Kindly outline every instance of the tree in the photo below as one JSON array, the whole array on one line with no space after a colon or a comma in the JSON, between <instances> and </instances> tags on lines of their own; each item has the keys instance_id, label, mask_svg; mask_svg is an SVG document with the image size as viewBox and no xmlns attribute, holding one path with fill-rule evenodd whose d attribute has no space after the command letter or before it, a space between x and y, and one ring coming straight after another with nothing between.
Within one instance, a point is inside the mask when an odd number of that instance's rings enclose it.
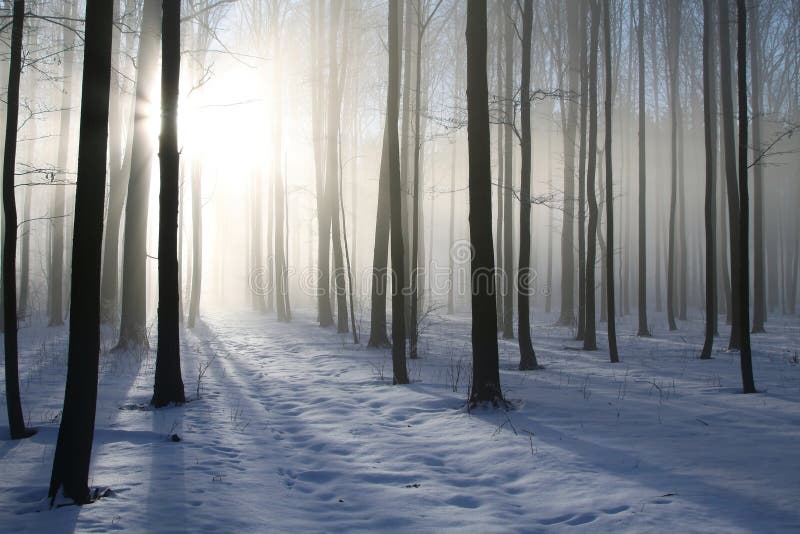
<instances>
[{"instance_id":1,"label":"tree","mask_svg":"<svg viewBox=\"0 0 800 534\"><path fill-rule=\"evenodd\" d=\"M418 264L420 233L419 223L420 219L420 154L422 141L421 136L421 110L422 48L424 34L435 14L441 5L442 0L437 0L429 14L427 10L429 3L422 4L421 0L416 0L414 7L417 19L416 72L414 131L413 178L413 203L411 268L410 279L411 286L409 351L412 359L417 358L417 343L418 339L417 316L419 300L418 289L419 281Z\"/></svg>"},{"instance_id":2,"label":"tree","mask_svg":"<svg viewBox=\"0 0 800 534\"><path fill-rule=\"evenodd\" d=\"M744 393L755 393L752 364L749 325L749 210L748 177L748 118L747 95L747 8L745 0L737 0L737 56L739 149L738 153L739 203L739 251L740 265L738 282L740 303L738 312L740 331L740 362Z\"/></svg>"},{"instance_id":3,"label":"tree","mask_svg":"<svg viewBox=\"0 0 800 534\"><path fill-rule=\"evenodd\" d=\"M678 158L678 145L677 141L678 129L678 116L680 103L679 88L679 54L681 23L681 0L674 0L668 3L667 32L669 59L668 64L671 125L671 177L668 250L667 269L667 310L669 329L676 330L677 326L675 322L675 297L677 291L675 285L675 236L676 222Z\"/></svg>"},{"instance_id":4,"label":"tree","mask_svg":"<svg viewBox=\"0 0 800 534\"><path fill-rule=\"evenodd\" d=\"M614 263L614 227L612 153L612 115L613 97L612 78L610 16L611 0L605 0L603 13L604 21L604 38L605 108L605 141L606 173L606 214L607 252L606 257L608 320L608 339L611 364L619 361L617 347L616 334Z\"/></svg>"},{"instance_id":5,"label":"tree","mask_svg":"<svg viewBox=\"0 0 800 534\"><path fill-rule=\"evenodd\" d=\"M587 66L588 46L586 37L588 6L586 0L581 0L580 25L581 46L580 59L580 126L579 165L578 178L579 182L578 205L578 242L578 320L576 336L576 340L584 340L586 309L586 172L588 92L588 77Z\"/></svg>"},{"instance_id":6,"label":"tree","mask_svg":"<svg viewBox=\"0 0 800 534\"><path fill-rule=\"evenodd\" d=\"M179 336L179 276L177 256L178 206L179 184L179 161L177 127L178 101L180 72L180 0L163 0L162 30L161 129L159 150L160 168L160 202L158 258L159 271L158 338L154 391L151 404L157 408L173 403L185 403L184 386L181 374Z\"/></svg>"},{"instance_id":7,"label":"tree","mask_svg":"<svg viewBox=\"0 0 800 534\"><path fill-rule=\"evenodd\" d=\"M589 130L588 147L589 151L587 177L587 193L589 216L587 231L586 280L585 286L586 298L585 326L583 344L583 350L597 350L596 333L595 279L598 214L598 207L595 192L595 181L597 162L597 55L599 24L599 0L591 0L591 12L589 58Z\"/></svg>"},{"instance_id":8,"label":"tree","mask_svg":"<svg viewBox=\"0 0 800 534\"><path fill-rule=\"evenodd\" d=\"M700 359L710 359L713 346L713 340L717 330L716 243L716 186L715 182L716 144L716 110L715 81L713 75L713 19L712 0L703 0L703 89L704 111L705 173L705 222L706 244L706 319L705 338Z\"/></svg>"},{"instance_id":9,"label":"tree","mask_svg":"<svg viewBox=\"0 0 800 534\"><path fill-rule=\"evenodd\" d=\"M760 163L756 163L753 168L753 184L754 188L753 211L753 263L753 318L752 333L765 333L764 325L767 313L766 304L765 279L765 243L764 220L764 184L763 167ZM750 8L751 20L749 27L750 37L750 44L751 106L752 116L751 127L753 143L752 149L754 162L764 151L762 144L761 124L762 108L761 55L759 6L758 2L751 2Z\"/></svg>"},{"instance_id":10,"label":"tree","mask_svg":"<svg viewBox=\"0 0 800 534\"><path fill-rule=\"evenodd\" d=\"M117 318L119 299L119 249L120 227L131 168L131 159L134 134L132 134L135 118L135 102L124 120L120 112L122 98L120 64L119 29L114 29L112 36L112 80L117 79L112 86L111 102L109 119L110 123L109 138L109 163L110 169L108 203L105 232L101 287L101 321L110 322ZM127 131L123 154L122 149L122 131ZM133 40L132 32L127 32L125 41L129 43ZM132 0L126 0L126 12L130 11ZM114 1L116 20L119 2Z\"/></svg>"},{"instance_id":11,"label":"tree","mask_svg":"<svg viewBox=\"0 0 800 534\"><path fill-rule=\"evenodd\" d=\"M136 89L135 118L133 137L131 174L129 179L125 215L123 256L122 299L119 341L117 347L122 350L133 347L146 347L148 343L146 329L146 270L147 254L146 241L152 155L154 151L154 141L148 129L148 104L154 101L155 80L157 69L160 38L160 0L144 0L142 26L138 57L138 72Z\"/></svg>"},{"instance_id":12,"label":"tree","mask_svg":"<svg viewBox=\"0 0 800 534\"><path fill-rule=\"evenodd\" d=\"M520 240L517 279L518 283L518 341L520 353L519 370L530 370L539 368L531 341L530 310L529 298L531 273L530 264L531 220L531 123L530 84L532 27L533 19L533 0L525 0L523 9L522 60L520 93L521 109L521 176L520 185L521 189L520 218Z\"/></svg>"},{"instance_id":13,"label":"tree","mask_svg":"<svg viewBox=\"0 0 800 534\"><path fill-rule=\"evenodd\" d=\"M471 261L473 374L469 402L471 406L481 403L489 402L496 406L504 401L500 385L498 348L496 334L497 318L491 214L491 170L487 71L486 67L487 41L486 0L476 0L468 3L466 35L467 51L467 99L468 121L469 177L469 224L472 253Z\"/></svg>"},{"instance_id":14,"label":"tree","mask_svg":"<svg viewBox=\"0 0 800 534\"><path fill-rule=\"evenodd\" d=\"M100 293L100 277L102 245L111 62L111 47L113 12L112 3L105 0L87 0L78 164L74 222L68 361L64 402L48 495L52 506L60 490L77 504L88 504L95 498L89 491L88 479L95 419L99 355Z\"/></svg>"},{"instance_id":15,"label":"tree","mask_svg":"<svg viewBox=\"0 0 800 534\"><path fill-rule=\"evenodd\" d=\"M504 102L504 113L505 121L503 138L505 151L503 160L504 164L505 190L502 195L504 217L502 248L503 259L502 264L503 270L502 275L499 279L502 285L499 289L502 293L502 309L501 314L503 338L508 339L513 339L513 288L512 280L513 272L513 194L513 160L514 120L513 116L514 106L513 68L514 58L514 38L516 34L516 28L512 8L512 0L505 0L503 10L505 22L504 27L505 61Z\"/></svg>"},{"instance_id":16,"label":"tree","mask_svg":"<svg viewBox=\"0 0 800 534\"><path fill-rule=\"evenodd\" d=\"M744 327L740 324L741 312L740 278L741 263L739 231L740 205L736 160L736 150L734 132L733 89L731 75L732 70L729 33L730 17L728 0L719 0L718 6L719 14L720 92L722 109L721 114L725 168L725 181L727 193L729 224L731 289L731 333L729 348L734 349L740 348L740 341Z\"/></svg>"},{"instance_id":17,"label":"tree","mask_svg":"<svg viewBox=\"0 0 800 534\"><path fill-rule=\"evenodd\" d=\"M571 326L575 324L574 297L574 254L575 158L575 141L578 113L578 106L573 102L569 102L567 111L562 108L561 113L567 113L564 135L564 209L561 240L561 308L558 324ZM567 15L568 63L568 90L571 96L579 91L580 60L579 4L573 0L566 3Z\"/></svg>"},{"instance_id":18,"label":"tree","mask_svg":"<svg viewBox=\"0 0 800 534\"><path fill-rule=\"evenodd\" d=\"M402 222L400 158L398 130L400 69L400 37L399 32L402 7L399 0L389 0L388 24L389 28L389 67L387 101L387 113L389 186L391 221L392 289L392 348L393 384L408 384L409 380L406 366L405 351L406 340L405 327L405 296L403 290L404 271L405 267Z\"/></svg>"},{"instance_id":19,"label":"tree","mask_svg":"<svg viewBox=\"0 0 800 534\"><path fill-rule=\"evenodd\" d=\"M6 130L3 165L3 193L4 231L2 273L3 287L5 372L6 400L11 439L19 439L28 437L34 433L25 428L21 403L18 368L18 342L16 274L17 212L14 192L19 104L19 91L22 60L22 42L25 7L25 0L15 0L13 4L11 54L10 56L6 113Z\"/></svg>"},{"instance_id":20,"label":"tree","mask_svg":"<svg viewBox=\"0 0 800 534\"><path fill-rule=\"evenodd\" d=\"M638 210L639 225L638 242L638 325L637 336L650 336L647 318L647 236L646 213L646 125L645 80L644 33L644 23L645 19L644 0L638 0L637 42L638 60L639 137L638 170L639 175Z\"/></svg>"}]
</instances>

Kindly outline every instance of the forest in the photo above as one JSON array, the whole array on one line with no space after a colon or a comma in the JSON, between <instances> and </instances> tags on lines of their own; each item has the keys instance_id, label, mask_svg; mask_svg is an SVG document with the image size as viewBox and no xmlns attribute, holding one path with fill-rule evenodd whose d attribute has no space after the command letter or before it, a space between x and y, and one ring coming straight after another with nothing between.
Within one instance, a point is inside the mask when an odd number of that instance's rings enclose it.
<instances>
[{"instance_id":1,"label":"forest","mask_svg":"<svg viewBox=\"0 0 800 534\"><path fill-rule=\"evenodd\" d=\"M2 148L0 319L5 420L0 421L0 523L3 529L38 532L317 531L538 532L563 531L791 532L800 527L800 317L797 304L800 247L800 0L0 0L0 125Z\"/></svg>"}]
</instances>

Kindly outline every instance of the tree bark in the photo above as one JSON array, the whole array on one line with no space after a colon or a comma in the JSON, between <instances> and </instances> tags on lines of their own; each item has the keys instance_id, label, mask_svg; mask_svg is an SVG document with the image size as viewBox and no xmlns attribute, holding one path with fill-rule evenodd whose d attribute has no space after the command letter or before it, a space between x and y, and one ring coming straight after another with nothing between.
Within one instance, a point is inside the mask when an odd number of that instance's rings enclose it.
<instances>
[{"instance_id":1,"label":"tree bark","mask_svg":"<svg viewBox=\"0 0 800 534\"><path fill-rule=\"evenodd\" d=\"M608 338L610 359L611 363L619 362L617 347L616 333L614 263L614 215L612 157L612 114L613 98L612 77L610 16L611 0L604 0L604 42L605 102L605 142L606 170L606 206L607 220L606 224L607 242L607 269Z\"/></svg>"},{"instance_id":2,"label":"tree bark","mask_svg":"<svg viewBox=\"0 0 800 534\"><path fill-rule=\"evenodd\" d=\"M3 194L4 230L2 271L3 287L5 374L6 401L11 439L21 439L33 434L25 428L21 403L18 368L18 334L16 280L17 216L14 190L19 106L19 91L21 72L22 41L25 9L25 0L15 0L13 5L7 100L6 109L6 127L3 166Z\"/></svg>"},{"instance_id":3,"label":"tree bark","mask_svg":"<svg viewBox=\"0 0 800 534\"><path fill-rule=\"evenodd\" d=\"M716 234L716 189L715 178L716 148L716 110L713 53L713 19L712 0L703 0L703 85L704 117L705 167L705 216L706 250L706 323L704 344L700 355L700 359L710 359L717 327Z\"/></svg>"},{"instance_id":4,"label":"tree bark","mask_svg":"<svg viewBox=\"0 0 800 534\"><path fill-rule=\"evenodd\" d=\"M153 95L157 70L160 34L160 0L145 0L138 58L139 68L137 80L135 122L133 137L131 173L128 186L125 221L125 234L123 252L122 305L118 349L147 346L146 318L147 226L152 157L155 147L148 125L148 103L154 101Z\"/></svg>"},{"instance_id":5,"label":"tree bark","mask_svg":"<svg viewBox=\"0 0 800 534\"><path fill-rule=\"evenodd\" d=\"M154 391L151 403L156 409L173 403L178 404L185 402L184 387L181 374L179 324L179 280L177 252L179 173L178 132L177 120L180 70L180 0L163 0L162 35L161 116L161 127L159 151L160 165L160 199L158 257L158 278L159 292L158 315L158 344L156 361Z\"/></svg>"},{"instance_id":6,"label":"tree bark","mask_svg":"<svg viewBox=\"0 0 800 534\"><path fill-rule=\"evenodd\" d=\"M586 0L581 0L580 5L580 27L579 31L581 40L580 65L580 134L578 184L579 188L578 199L578 318L576 340L583 341L585 333L586 313L586 167L587 147L588 75L588 64L587 23L588 5Z\"/></svg>"},{"instance_id":7,"label":"tree bark","mask_svg":"<svg viewBox=\"0 0 800 534\"><path fill-rule=\"evenodd\" d=\"M95 421L100 343L99 336L100 314L100 282L106 166L110 81L110 65L113 11L111 2L100 0L87 0L78 164L78 176L76 189L74 239L71 277L73 293L70 304L68 363L64 402L48 495L52 506L60 490L77 504L86 504L93 499L88 486L88 478Z\"/></svg>"},{"instance_id":8,"label":"tree bark","mask_svg":"<svg viewBox=\"0 0 800 534\"><path fill-rule=\"evenodd\" d=\"M764 198L764 176L762 164L757 163L753 168L753 184L754 188L753 211L753 314L752 333L765 333L764 324L767 318L765 283L766 279L765 266ZM751 102L752 120L751 124L753 160L759 157L763 150L761 128L762 99L761 74L761 51L759 11L759 2L752 2L749 9L751 17L749 28L750 33L751 81Z\"/></svg>"},{"instance_id":9,"label":"tree bark","mask_svg":"<svg viewBox=\"0 0 800 534\"><path fill-rule=\"evenodd\" d=\"M398 130L399 106L400 66L401 57L399 28L402 10L401 0L389 0L388 24L389 28L389 66L387 104L387 132L389 152L388 156L391 222L392 288L392 352L393 384L409 384L405 356L405 308L403 287L405 262L403 245L400 160Z\"/></svg>"},{"instance_id":10,"label":"tree bark","mask_svg":"<svg viewBox=\"0 0 800 534\"><path fill-rule=\"evenodd\" d=\"M739 187L739 243L740 265L738 282L740 303L738 312L740 331L740 362L744 393L755 393L752 364L749 325L749 214L748 174L747 170L748 136L747 79L747 62L746 58L747 40L747 8L745 0L737 0L737 60L739 131L738 169Z\"/></svg>"},{"instance_id":11,"label":"tree bark","mask_svg":"<svg viewBox=\"0 0 800 534\"><path fill-rule=\"evenodd\" d=\"M591 12L589 58L589 128L588 149L587 194L589 213L587 233L586 279L585 287L586 299L585 326L583 344L583 350L597 350L596 333L596 308L595 301L596 287L595 283L597 231L598 221L598 207L595 192L595 181L597 162L597 56L599 25L599 9L598 0L591 0Z\"/></svg>"},{"instance_id":12,"label":"tree bark","mask_svg":"<svg viewBox=\"0 0 800 534\"><path fill-rule=\"evenodd\" d=\"M473 373L469 401L471 406L481 403L489 402L496 406L504 402L500 385L498 348L496 335L497 315L495 295L495 281L491 216L491 170L487 71L486 67L487 45L486 0L475 0L467 3L467 89L469 168L469 199L470 207L469 224L472 249L471 270L472 292L472 329Z\"/></svg>"},{"instance_id":13,"label":"tree bark","mask_svg":"<svg viewBox=\"0 0 800 534\"><path fill-rule=\"evenodd\" d=\"M674 0L667 5L667 33L668 43L667 47L669 56L668 61L671 126L671 159L670 170L671 174L668 248L667 261L667 310L669 331L678 330L675 320L676 272L675 244L678 177L678 109L680 105L679 86L679 54L681 23L681 0Z\"/></svg>"},{"instance_id":14,"label":"tree bark","mask_svg":"<svg viewBox=\"0 0 800 534\"><path fill-rule=\"evenodd\" d=\"M645 79L644 32L645 11L644 6L644 0L638 0L637 44L638 54L638 86L639 114L638 118L639 134L638 169L639 176L638 209L639 226L638 231L638 325L637 336L649 337L650 333L647 318L647 223L646 200L646 124Z\"/></svg>"},{"instance_id":15,"label":"tree bark","mask_svg":"<svg viewBox=\"0 0 800 534\"><path fill-rule=\"evenodd\" d=\"M530 266L531 220L531 115L530 92L531 49L533 12L533 0L524 0L523 16L521 82L520 89L521 111L521 173L520 185L521 189L520 218L520 239L517 278L518 294L518 341L520 353L519 370L531 370L539 367L532 344L531 335L529 294L530 295L530 282L533 278Z\"/></svg>"}]
</instances>

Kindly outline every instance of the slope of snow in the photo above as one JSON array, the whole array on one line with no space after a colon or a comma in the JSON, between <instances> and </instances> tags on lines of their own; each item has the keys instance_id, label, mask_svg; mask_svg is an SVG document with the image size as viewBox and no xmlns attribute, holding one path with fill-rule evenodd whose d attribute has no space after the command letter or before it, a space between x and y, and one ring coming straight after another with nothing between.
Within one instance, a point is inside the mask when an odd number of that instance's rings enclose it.
<instances>
[{"instance_id":1,"label":"slope of snow","mask_svg":"<svg viewBox=\"0 0 800 534\"><path fill-rule=\"evenodd\" d=\"M636 339L634 323L619 324L621 364L611 365L604 351L580 352L568 329L536 324L533 342L544 371L517 372L517 341L500 340L503 389L514 408L508 411L479 408L468 414L464 406L470 375L469 317L437 317L421 340L421 359L409 362L412 385L392 387L390 352L351 345L351 338L313 325L313 312L302 312L288 325L254 313L209 312L197 330L183 332L183 372L189 404L155 411L143 407L151 396L155 353L103 353L91 485L111 488L114 494L89 506L49 509L46 497L65 378L66 330L38 327L21 329L21 377L26 417L40 432L28 441L9 441L5 414L0 429L0 524L4 531L58 532L157 531L400 531L547 532L555 530L720 532L797 531L800 527L800 371L797 355L800 327L796 318L772 318L768 335L753 337L757 395L741 395L738 354L717 349L712 361L697 360L703 331L699 320L682 323L680 333L655 332L655 338ZM114 333L104 332L104 342L110 346Z\"/></svg>"}]
</instances>

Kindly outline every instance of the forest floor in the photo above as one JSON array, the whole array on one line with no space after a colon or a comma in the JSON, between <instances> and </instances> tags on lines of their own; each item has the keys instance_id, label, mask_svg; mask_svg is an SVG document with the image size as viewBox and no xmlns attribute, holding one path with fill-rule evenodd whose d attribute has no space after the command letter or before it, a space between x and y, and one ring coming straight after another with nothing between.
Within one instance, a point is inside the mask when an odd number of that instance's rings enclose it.
<instances>
[{"instance_id":1,"label":"forest floor","mask_svg":"<svg viewBox=\"0 0 800 534\"><path fill-rule=\"evenodd\" d=\"M87 507L66 506L49 512L46 496L62 401L66 367L66 328L21 327L21 380L26 420L39 431L31 440L9 441L3 402L0 432L0 528L6 532L209 531L379 531L544 532L581 529L589 531L766 532L800 530L800 319L774 316L767 325L770 334L753 337L756 395L742 395L737 353L716 348L713 361L697 360L704 326L699 318L681 323L678 333L656 328L654 338L635 338L634 318L624 318L618 326L621 364L608 364L603 333L598 353L579 352L571 329L549 326L541 313L534 329L534 345L543 370L519 372L516 340L500 340L502 388L514 408L465 410L471 359L468 316L431 316L420 343L421 358L408 364L412 385L392 387L390 352L351 345L351 337L313 326L313 312L298 312L292 324L279 324L270 316L219 311L207 313L197 329L183 332L183 373L189 404L154 411L145 407L152 393L155 352L109 353L114 333L105 330L91 478L92 486L112 488L113 494Z\"/></svg>"}]
</instances>

